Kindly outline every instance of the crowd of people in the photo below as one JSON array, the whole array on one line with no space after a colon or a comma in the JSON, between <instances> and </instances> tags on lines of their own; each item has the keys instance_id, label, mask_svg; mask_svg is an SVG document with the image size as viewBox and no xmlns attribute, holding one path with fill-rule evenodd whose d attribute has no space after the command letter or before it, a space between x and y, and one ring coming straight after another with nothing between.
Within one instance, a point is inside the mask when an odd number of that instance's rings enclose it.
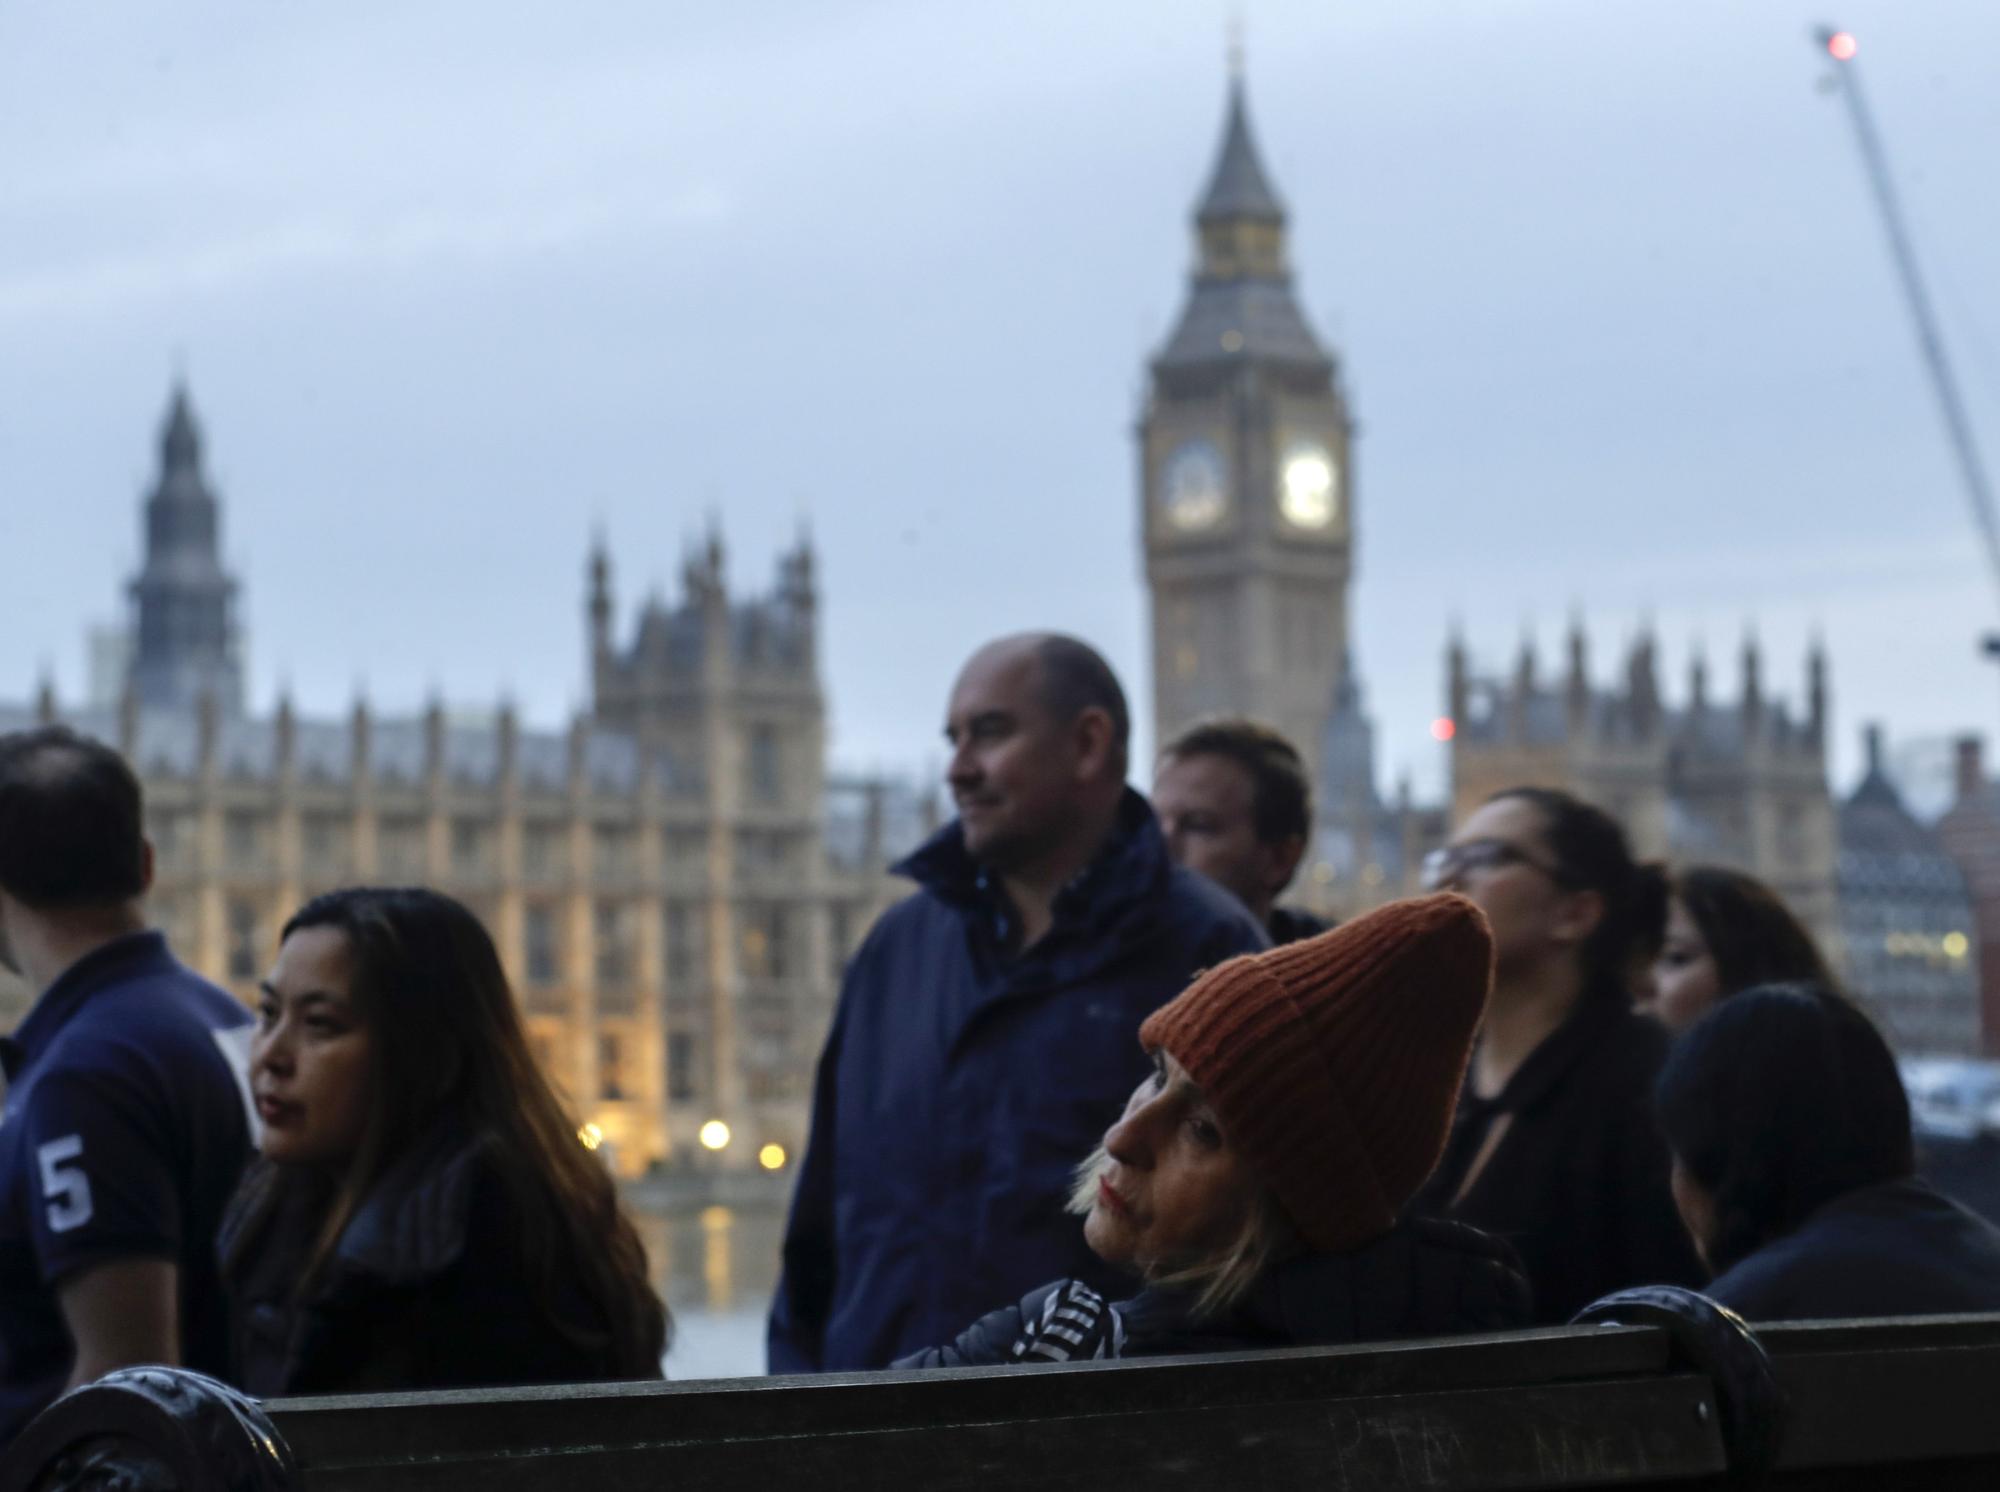
<instances>
[{"instance_id":1,"label":"crowd of people","mask_svg":"<svg viewBox=\"0 0 2000 1492\"><path fill-rule=\"evenodd\" d=\"M1890 1050L1777 896L1731 869L1641 865L1614 819L1560 790L1525 784L1481 804L1425 863L1425 893L1329 926L1280 902L1312 837L1310 781L1296 747L1253 720L1207 720L1162 748L1147 797L1129 785L1130 713L1110 666L1079 640L1040 633L996 640L964 665L945 706L954 819L897 867L916 890L881 917L850 961L820 1064L767 1335L773 1373L1025 1363L1428 1336L1562 1322L1599 1295L1638 1284L1696 1285L1753 1320L2000 1309L2000 1233L1916 1177L1908 1105ZM187 1364L264 1396L657 1377L672 1328L615 1187L531 1051L497 948L475 916L434 890L356 888L314 897L284 924L253 1013L182 966L143 914L153 869L138 781L114 750L57 726L0 738L0 959L36 996L0 1053L8 1080L0 1138L0 1446L61 1391L132 1362Z\"/></svg>"}]
</instances>

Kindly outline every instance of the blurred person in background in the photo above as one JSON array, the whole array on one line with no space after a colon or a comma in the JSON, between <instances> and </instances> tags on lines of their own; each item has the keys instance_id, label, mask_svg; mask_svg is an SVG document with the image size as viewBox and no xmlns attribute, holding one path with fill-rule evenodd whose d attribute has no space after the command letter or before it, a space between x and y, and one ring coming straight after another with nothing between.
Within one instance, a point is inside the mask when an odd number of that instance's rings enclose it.
<instances>
[{"instance_id":1,"label":"blurred person in background","mask_svg":"<svg viewBox=\"0 0 2000 1492\"><path fill-rule=\"evenodd\" d=\"M1150 805L1126 784L1130 716L1117 678L1096 650L1061 634L1024 634L983 646L960 671L946 710L947 778L959 816L896 868L919 888L881 917L851 960L817 1073L810 1137L789 1217L767 1340L773 1373L876 1368L960 1329L974 1314L1056 1276L1112 1279L1064 1208L1077 1159L1094 1145L1148 1065L1134 1038L1142 1020L1184 988L1195 971L1268 944L1260 927L1228 893L1172 863Z\"/></svg>"},{"instance_id":2,"label":"blurred person in background","mask_svg":"<svg viewBox=\"0 0 2000 1492\"><path fill-rule=\"evenodd\" d=\"M1535 1293L1538 1320L1559 1323L1602 1294L1641 1283L1693 1284L1701 1273L1670 1196L1668 1158L1652 1108L1652 1090L1670 1040L1659 1025L1633 1012L1630 991L1634 968L1656 951L1664 918L1665 878L1657 867L1635 864L1621 826L1599 809L1559 790L1523 786L1497 794L1470 815L1425 865L1429 885L1463 892L1484 910L1492 927L1496 962L1494 990L1444 1157L1417 1201L1418 1210L1463 1221L1507 1239L1519 1250Z\"/></svg>"},{"instance_id":3,"label":"blurred person in background","mask_svg":"<svg viewBox=\"0 0 2000 1492\"><path fill-rule=\"evenodd\" d=\"M1152 801L1173 860L1224 887L1243 902L1277 946L1324 931L1329 924L1305 911L1276 906L1276 899L1291 882L1310 842L1312 823L1310 784L1299 752L1279 732L1257 721L1237 718L1203 721L1182 734L1161 753L1154 775Z\"/></svg>"},{"instance_id":4,"label":"blurred person in background","mask_svg":"<svg viewBox=\"0 0 2000 1492\"><path fill-rule=\"evenodd\" d=\"M5 1117L0 1119L0 1447L58 1393L122 1366L158 1362L226 1376L228 1335L222 1290L213 1259L215 1230L251 1150L243 1077L250 1017L238 1001L183 967L145 921L142 902L154 876L140 787L126 762L107 746L54 726L0 737L0 964L21 976L37 999L17 1029L0 1044L6 1077Z\"/></svg>"},{"instance_id":5,"label":"blurred person in background","mask_svg":"<svg viewBox=\"0 0 2000 1492\"><path fill-rule=\"evenodd\" d=\"M1716 866L1691 866L1672 874L1663 941L1651 968L1651 980L1637 1007L1674 1032L1684 1031L1719 1000L1756 985L1799 981L1833 988L1835 983L1812 937L1772 889L1746 874Z\"/></svg>"},{"instance_id":6,"label":"blurred person in background","mask_svg":"<svg viewBox=\"0 0 2000 1492\"><path fill-rule=\"evenodd\" d=\"M250 1073L263 1128L262 1156L246 1176L219 1239L235 1332L240 1383L260 1396L658 1378L670 1323L648 1280L643 1249L610 1179L532 1056L493 942L476 918L455 900L427 890L351 889L313 898L287 923L259 1005Z\"/></svg>"},{"instance_id":7,"label":"blurred person in background","mask_svg":"<svg viewBox=\"0 0 2000 1492\"><path fill-rule=\"evenodd\" d=\"M1673 1156L1673 1193L1693 1239L1715 1276L1705 1293L1753 1321L2000 1311L2000 1232L1915 1177L1909 1104L1891 1051L1863 1012L1825 986L1801 983L1760 987L1734 994L1695 1023L1677 1042L1658 1082L1658 1109Z\"/></svg>"},{"instance_id":8,"label":"blurred person in background","mask_svg":"<svg viewBox=\"0 0 2000 1492\"><path fill-rule=\"evenodd\" d=\"M1095 1253L1139 1279L1140 1293L1112 1304L1078 1280L1057 1280L978 1320L949 1344L906 1357L898 1367L948 1367L1248 1350L1510 1329L1529 1320L1528 1286L1506 1245L1462 1224L1402 1217L1405 1204L1438 1159L1492 977L1492 944L1483 915L1461 896L1438 896L1388 905L1321 936L1222 964L1146 1020L1138 1037L1155 1066L1079 1173L1071 1204Z\"/></svg>"}]
</instances>

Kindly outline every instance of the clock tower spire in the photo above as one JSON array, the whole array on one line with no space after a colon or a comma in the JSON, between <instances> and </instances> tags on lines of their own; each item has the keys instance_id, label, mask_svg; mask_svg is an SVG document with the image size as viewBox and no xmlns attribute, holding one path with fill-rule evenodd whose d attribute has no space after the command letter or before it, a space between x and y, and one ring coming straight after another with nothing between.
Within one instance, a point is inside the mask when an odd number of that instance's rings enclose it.
<instances>
[{"instance_id":1,"label":"clock tower spire","mask_svg":"<svg viewBox=\"0 0 2000 1492\"><path fill-rule=\"evenodd\" d=\"M1244 714L1279 728L1312 761L1343 674L1352 537L1351 422L1335 364L1296 305L1287 253L1286 212L1256 147L1241 70L1233 65L1221 147L1194 215L1196 262L1182 315L1153 361L1139 430L1140 510L1150 604L1156 741L1162 743L1205 714Z\"/></svg>"}]
</instances>

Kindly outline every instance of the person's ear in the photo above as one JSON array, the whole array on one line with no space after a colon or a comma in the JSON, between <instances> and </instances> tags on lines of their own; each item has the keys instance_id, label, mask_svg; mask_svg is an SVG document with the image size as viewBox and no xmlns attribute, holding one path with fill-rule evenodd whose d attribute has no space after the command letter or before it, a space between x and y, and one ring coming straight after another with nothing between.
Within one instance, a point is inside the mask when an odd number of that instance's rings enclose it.
<instances>
[{"instance_id":1,"label":"person's ear","mask_svg":"<svg viewBox=\"0 0 2000 1492\"><path fill-rule=\"evenodd\" d=\"M1262 876L1269 894L1274 897L1283 892L1293 879L1307 847L1307 837L1293 834L1273 842L1259 842Z\"/></svg>"},{"instance_id":2,"label":"person's ear","mask_svg":"<svg viewBox=\"0 0 2000 1492\"><path fill-rule=\"evenodd\" d=\"M1080 780L1093 780L1109 770L1110 760L1115 750L1114 729L1109 713L1101 707L1091 706L1080 711L1072 725L1072 737L1077 753L1077 775Z\"/></svg>"},{"instance_id":3,"label":"person's ear","mask_svg":"<svg viewBox=\"0 0 2000 1492\"><path fill-rule=\"evenodd\" d=\"M1602 893L1594 890L1582 890L1565 893L1558 902L1550 932L1556 940L1580 945L1587 941L1603 920L1607 906Z\"/></svg>"},{"instance_id":4,"label":"person's ear","mask_svg":"<svg viewBox=\"0 0 2000 1492\"><path fill-rule=\"evenodd\" d=\"M141 847L140 876L140 895L144 896L152 890L156 872L156 863L155 850L151 838L142 838Z\"/></svg>"},{"instance_id":5,"label":"person's ear","mask_svg":"<svg viewBox=\"0 0 2000 1492\"><path fill-rule=\"evenodd\" d=\"M1710 1252L1717 1235L1717 1212L1714 1196L1693 1177L1679 1157L1675 1156L1672 1161L1670 1176L1670 1192L1686 1231L1704 1265L1708 1265Z\"/></svg>"}]
</instances>

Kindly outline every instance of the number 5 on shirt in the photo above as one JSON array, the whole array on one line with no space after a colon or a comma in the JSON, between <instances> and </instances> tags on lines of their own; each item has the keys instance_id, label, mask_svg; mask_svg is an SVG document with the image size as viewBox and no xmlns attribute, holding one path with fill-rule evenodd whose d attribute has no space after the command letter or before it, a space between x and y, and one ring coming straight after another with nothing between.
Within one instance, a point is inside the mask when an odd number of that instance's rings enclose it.
<instances>
[{"instance_id":1,"label":"number 5 on shirt","mask_svg":"<svg viewBox=\"0 0 2000 1492\"><path fill-rule=\"evenodd\" d=\"M37 1150L43 1194L47 1204L47 1222L52 1233L63 1233L87 1223L93 1214L92 1195L88 1177L80 1167L64 1163L76 1161L84 1151L80 1134L70 1134L40 1145Z\"/></svg>"}]
</instances>

